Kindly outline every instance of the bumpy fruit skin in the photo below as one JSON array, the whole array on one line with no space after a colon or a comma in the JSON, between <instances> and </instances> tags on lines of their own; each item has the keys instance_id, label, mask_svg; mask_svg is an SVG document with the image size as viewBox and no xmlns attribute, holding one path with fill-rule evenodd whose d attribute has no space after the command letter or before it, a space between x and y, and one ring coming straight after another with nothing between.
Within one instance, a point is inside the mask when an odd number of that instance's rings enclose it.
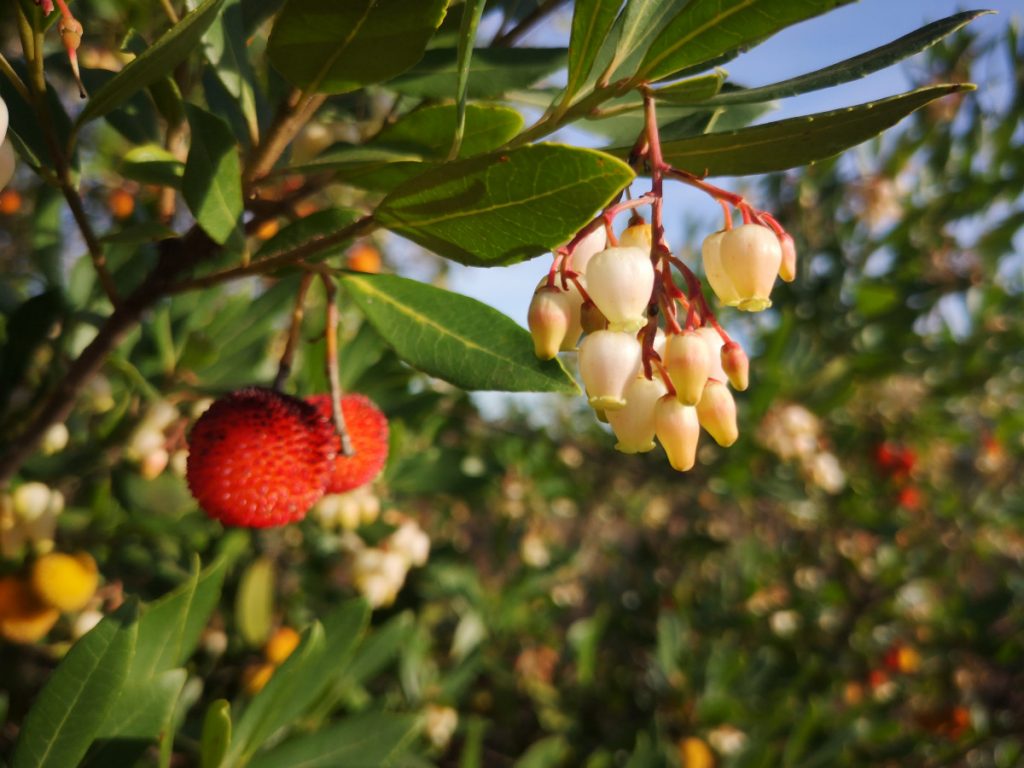
<instances>
[{"instance_id":1,"label":"bumpy fruit skin","mask_svg":"<svg viewBox=\"0 0 1024 768\"><path fill-rule=\"evenodd\" d=\"M342 397L341 404L346 427L352 442L354 456L344 456L341 450L340 438L332 433L332 446L336 454L327 483L327 493L344 493L367 484L376 478L386 463L388 456L388 422L386 416L365 395L351 394ZM332 419L330 395L317 395L306 399L329 424Z\"/></svg>"},{"instance_id":2,"label":"bumpy fruit skin","mask_svg":"<svg viewBox=\"0 0 1024 768\"><path fill-rule=\"evenodd\" d=\"M310 507L323 496L337 449L337 440L331 424L312 404L268 389L246 388L218 400L197 420L189 436L189 452L186 475L191 492L208 515L227 525L254 527L277 526L302 519Z\"/></svg>"},{"instance_id":3,"label":"bumpy fruit skin","mask_svg":"<svg viewBox=\"0 0 1024 768\"><path fill-rule=\"evenodd\" d=\"M65 612L78 611L84 609L94 595L99 582L99 574L96 562L87 552L74 555L54 552L41 556L33 565L31 576L32 587L38 597L49 606Z\"/></svg>"}]
</instances>

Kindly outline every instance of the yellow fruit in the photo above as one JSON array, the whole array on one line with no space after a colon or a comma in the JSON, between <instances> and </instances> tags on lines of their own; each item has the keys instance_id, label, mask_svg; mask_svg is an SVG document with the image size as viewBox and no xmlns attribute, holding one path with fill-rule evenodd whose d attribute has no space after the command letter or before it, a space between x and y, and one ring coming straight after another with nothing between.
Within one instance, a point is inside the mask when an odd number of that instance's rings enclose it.
<instances>
[{"instance_id":1,"label":"yellow fruit","mask_svg":"<svg viewBox=\"0 0 1024 768\"><path fill-rule=\"evenodd\" d=\"M36 642L47 634L59 618L59 611L43 604L33 592L26 582L15 577L0 578L0 635L11 642L25 644Z\"/></svg>"},{"instance_id":2,"label":"yellow fruit","mask_svg":"<svg viewBox=\"0 0 1024 768\"><path fill-rule=\"evenodd\" d=\"M267 663L249 665L243 673L242 685L244 690L248 695L253 696L260 692L271 678L276 668L273 664Z\"/></svg>"},{"instance_id":3,"label":"yellow fruit","mask_svg":"<svg viewBox=\"0 0 1024 768\"><path fill-rule=\"evenodd\" d=\"M374 245L367 243L358 243L351 248L346 257L346 268L356 271L375 274L380 272L382 261L380 252Z\"/></svg>"},{"instance_id":4,"label":"yellow fruit","mask_svg":"<svg viewBox=\"0 0 1024 768\"><path fill-rule=\"evenodd\" d=\"M99 577L96 561L87 553L80 553L73 555L62 553L51 553L41 557L34 563L31 576L32 587L39 598L49 605L62 611L77 611L83 609L92 598L98 585Z\"/></svg>"},{"instance_id":5,"label":"yellow fruit","mask_svg":"<svg viewBox=\"0 0 1024 768\"><path fill-rule=\"evenodd\" d=\"M301 638L298 632L290 627L284 626L277 629L268 640L264 649L264 655L268 663L275 665L280 665L289 657L299 644Z\"/></svg>"},{"instance_id":6,"label":"yellow fruit","mask_svg":"<svg viewBox=\"0 0 1024 768\"><path fill-rule=\"evenodd\" d=\"M274 237L279 232L279 224L275 219L270 219L260 224L254 233L257 239L265 241Z\"/></svg>"},{"instance_id":7,"label":"yellow fruit","mask_svg":"<svg viewBox=\"0 0 1024 768\"><path fill-rule=\"evenodd\" d=\"M683 768L714 768L714 757L708 744L699 738L689 737L679 741L679 757Z\"/></svg>"}]
</instances>

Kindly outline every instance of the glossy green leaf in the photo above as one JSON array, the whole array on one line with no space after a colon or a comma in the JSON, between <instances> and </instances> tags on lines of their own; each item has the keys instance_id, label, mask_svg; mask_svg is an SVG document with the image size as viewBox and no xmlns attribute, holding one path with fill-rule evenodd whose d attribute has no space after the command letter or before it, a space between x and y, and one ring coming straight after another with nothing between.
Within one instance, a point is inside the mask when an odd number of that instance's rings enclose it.
<instances>
[{"instance_id":1,"label":"glossy green leaf","mask_svg":"<svg viewBox=\"0 0 1024 768\"><path fill-rule=\"evenodd\" d=\"M634 177L626 165L600 152L554 144L539 144L451 163L427 171L395 188L377 208L377 219L384 226L447 258L469 265L492 266L512 264L534 257L567 240Z\"/></svg>"},{"instance_id":2,"label":"glossy green leaf","mask_svg":"<svg viewBox=\"0 0 1024 768\"><path fill-rule=\"evenodd\" d=\"M33 106L24 99L7 77L0 77L0 96L8 107L9 117L8 136L12 141L20 156L33 167L47 166L52 168L54 164L45 133L40 130L37 115ZM47 81L47 101L61 147L65 146L71 129L71 122L56 90ZM23 63L19 61L12 61L11 66L23 81L28 81L28 72ZM72 160L77 164L77 153Z\"/></svg>"},{"instance_id":3,"label":"glossy green leaf","mask_svg":"<svg viewBox=\"0 0 1024 768\"><path fill-rule=\"evenodd\" d=\"M466 0L463 7L457 54L456 114L453 138L447 159L453 160L459 157L465 128L469 73L469 69L473 54L478 25L486 4L486 0Z\"/></svg>"},{"instance_id":4,"label":"glossy green leaf","mask_svg":"<svg viewBox=\"0 0 1024 768\"><path fill-rule=\"evenodd\" d=\"M224 10L203 36L204 52L211 65L211 74L217 77L237 104L247 124L249 137L256 136L258 132L254 83L254 74L248 58L241 0L225 0Z\"/></svg>"},{"instance_id":5,"label":"glossy green leaf","mask_svg":"<svg viewBox=\"0 0 1024 768\"><path fill-rule=\"evenodd\" d=\"M547 391L574 393L578 390L572 378L558 360L538 361L529 333L498 311L476 300L416 281L395 276L353 274L342 277L343 283L368 320L403 360L422 371L468 390Z\"/></svg>"},{"instance_id":6,"label":"glossy green leaf","mask_svg":"<svg viewBox=\"0 0 1024 768\"><path fill-rule=\"evenodd\" d=\"M232 726L230 702L224 699L217 699L211 703L205 714L200 745L200 768L218 768L227 754L232 738Z\"/></svg>"},{"instance_id":7,"label":"glossy green leaf","mask_svg":"<svg viewBox=\"0 0 1024 768\"><path fill-rule=\"evenodd\" d=\"M240 634L245 643L251 647L256 647L263 644L271 632L274 597L275 593L275 574L273 561L265 556L254 560L242 574L235 600L235 621Z\"/></svg>"},{"instance_id":8,"label":"glossy green leaf","mask_svg":"<svg viewBox=\"0 0 1024 768\"><path fill-rule=\"evenodd\" d=\"M218 117L189 103L186 108L191 129L191 145L182 180L182 194L200 226L216 243L224 244L236 228L243 210L241 171L236 139L227 124Z\"/></svg>"},{"instance_id":9,"label":"glossy green leaf","mask_svg":"<svg viewBox=\"0 0 1024 768\"><path fill-rule=\"evenodd\" d=\"M227 569L232 558L222 555L205 569L200 571L198 556L194 560L193 570L188 580L158 600L144 607L139 624L137 649L132 666L132 679L146 679L184 664L194 651L213 611L217 606Z\"/></svg>"},{"instance_id":10,"label":"glossy green leaf","mask_svg":"<svg viewBox=\"0 0 1024 768\"><path fill-rule=\"evenodd\" d=\"M652 41L636 74L637 78L648 81L658 80L707 62L712 62L760 41L793 24L829 11L853 0L691 0L668 23L660 27L656 38Z\"/></svg>"},{"instance_id":11,"label":"glossy green leaf","mask_svg":"<svg viewBox=\"0 0 1024 768\"><path fill-rule=\"evenodd\" d=\"M335 208L326 208L294 221L285 226L271 238L264 243L256 253L256 258L263 258L286 252L314 239L333 234L354 222L361 215L357 212L349 209ZM335 255L348 246L345 242L337 246L318 253L315 259L322 260Z\"/></svg>"},{"instance_id":12,"label":"glossy green leaf","mask_svg":"<svg viewBox=\"0 0 1024 768\"><path fill-rule=\"evenodd\" d=\"M321 0L289 0L277 17L268 44L268 54L273 65L291 83L307 92L342 93L391 78L407 70L420 60L429 40L443 19L448 0L352 0L342 3L325 3Z\"/></svg>"},{"instance_id":13,"label":"glossy green leaf","mask_svg":"<svg viewBox=\"0 0 1024 768\"><path fill-rule=\"evenodd\" d=\"M115 613L106 617L91 631L74 644L37 697L23 724L12 760L12 768L66 768L78 765L86 753L124 685L134 651L137 631L137 604L130 601Z\"/></svg>"},{"instance_id":14,"label":"glossy green leaf","mask_svg":"<svg viewBox=\"0 0 1024 768\"><path fill-rule=\"evenodd\" d=\"M180 189L186 165L161 146L154 144L149 144L130 149L120 158L119 171L122 176L145 184L152 184Z\"/></svg>"},{"instance_id":15,"label":"glossy green leaf","mask_svg":"<svg viewBox=\"0 0 1024 768\"><path fill-rule=\"evenodd\" d=\"M960 13L932 23L887 44L813 72L776 83L756 88L736 89L716 95L705 102L710 105L724 105L773 100L831 87L853 81L890 66L922 51L965 26L978 17L993 12L978 10ZM657 90L659 96L673 87Z\"/></svg>"},{"instance_id":16,"label":"glossy green leaf","mask_svg":"<svg viewBox=\"0 0 1024 768\"><path fill-rule=\"evenodd\" d=\"M621 5L621 0L577 0L574 7L568 56L568 76L564 99L568 101L581 90L612 28Z\"/></svg>"},{"instance_id":17,"label":"glossy green leaf","mask_svg":"<svg viewBox=\"0 0 1024 768\"><path fill-rule=\"evenodd\" d=\"M95 746L90 752L82 766L100 768L118 765L133 765L146 749L168 730L172 714L187 679L187 672L183 669L174 669L162 673L152 678L135 678L129 675L120 695L97 733Z\"/></svg>"},{"instance_id":18,"label":"glossy green leaf","mask_svg":"<svg viewBox=\"0 0 1024 768\"><path fill-rule=\"evenodd\" d=\"M474 50L469 72L467 90L468 98L475 99L498 98L509 91L527 88L566 64L566 48L479 48ZM458 90L458 56L456 48L429 50L415 67L387 83L387 87L399 93L424 98L453 99Z\"/></svg>"},{"instance_id":19,"label":"glossy green leaf","mask_svg":"<svg viewBox=\"0 0 1024 768\"><path fill-rule=\"evenodd\" d=\"M610 63L602 67L610 80L633 75L643 56L657 35L686 4L690 0L629 0L614 27L615 34L609 38L602 56L602 66L610 52Z\"/></svg>"},{"instance_id":20,"label":"glossy green leaf","mask_svg":"<svg viewBox=\"0 0 1024 768\"><path fill-rule=\"evenodd\" d=\"M735 131L708 134L663 143L662 149L665 161L681 169L713 176L767 173L810 164L829 157L869 139L890 127L915 110L936 99L951 94L974 89L969 83L931 86L889 98L843 109L769 123ZM629 147L620 147L609 152L623 157L628 155Z\"/></svg>"},{"instance_id":21,"label":"glossy green leaf","mask_svg":"<svg viewBox=\"0 0 1024 768\"><path fill-rule=\"evenodd\" d=\"M721 70L708 74L686 79L654 90L653 94L658 101L669 103L684 104L691 104L709 101L719 93L726 78L726 73Z\"/></svg>"},{"instance_id":22,"label":"glossy green leaf","mask_svg":"<svg viewBox=\"0 0 1024 768\"><path fill-rule=\"evenodd\" d=\"M270 736L282 728L295 724L302 716L342 674L346 664L369 621L370 608L363 599L346 601L326 618L323 625L315 624L304 633L302 643L275 672L265 687L254 697L237 722L225 765L244 764Z\"/></svg>"},{"instance_id":23,"label":"glossy green leaf","mask_svg":"<svg viewBox=\"0 0 1024 768\"><path fill-rule=\"evenodd\" d=\"M225 0L204 0L194 10L185 16L167 32L91 96L76 122L76 127L106 114L137 92L163 78L198 47L203 34L215 20Z\"/></svg>"},{"instance_id":24,"label":"glossy green leaf","mask_svg":"<svg viewBox=\"0 0 1024 768\"><path fill-rule=\"evenodd\" d=\"M384 765L412 740L420 728L419 717L384 713L371 713L351 717L335 725L328 726L315 734L285 742L251 762L251 768L365 768Z\"/></svg>"}]
</instances>

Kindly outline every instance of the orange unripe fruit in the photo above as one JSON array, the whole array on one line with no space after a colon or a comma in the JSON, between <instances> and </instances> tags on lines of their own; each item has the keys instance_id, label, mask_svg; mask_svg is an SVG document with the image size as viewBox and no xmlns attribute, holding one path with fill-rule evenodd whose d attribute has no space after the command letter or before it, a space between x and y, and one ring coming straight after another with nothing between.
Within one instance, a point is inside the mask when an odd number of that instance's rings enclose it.
<instances>
[{"instance_id":1,"label":"orange unripe fruit","mask_svg":"<svg viewBox=\"0 0 1024 768\"><path fill-rule=\"evenodd\" d=\"M35 561L31 575L32 587L40 599L50 606L61 611L77 611L83 609L93 597L99 582L99 574L96 562L88 553L80 553L73 555L55 552L44 555Z\"/></svg>"},{"instance_id":2,"label":"orange unripe fruit","mask_svg":"<svg viewBox=\"0 0 1024 768\"><path fill-rule=\"evenodd\" d=\"M59 618L59 611L43 603L24 580L14 577L0 578L0 636L11 642L25 644L36 642L47 634Z\"/></svg>"},{"instance_id":3,"label":"orange unripe fruit","mask_svg":"<svg viewBox=\"0 0 1024 768\"><path fill-rule=\"evenodd\" d=\"M268 219L260 224L257 228L254 234L257 239L264 241L271 239L278 233L279 229L278 221L274 219Z\"/></svg>"},{"instance_id":4,"label":"orange unripe fruit","mask_svg":"<svg viewBox=\"0 0 1024 768\"><path fill-rule=\"evenodd\" d=\"M372 244L363 242L355 245L349 250L346 259L346 267L350 270L373 274L381 272L382 260L380 251Z\"/></svg>"},{"instance_id":5,"label":"orange unripe fruit","mask_svg":"<svg viewBox=\"0 0 1024 768\"><path fill-rule=\"evenodd\" d=\"M128 219L134 211L135 203L134 197L125 189L119 188L112 191L108 197L108 206L111 213L114 218L120 220Z\"/></svg>"},{"instance_id":6,"label":"orange unripe fruit","mask_svg":"<svg viewBox=\"0 0 1024 768\"><path fill-rule=\"evenodd\" d=\"M244 690L248 695L253 696L260 692L270 680L276 668L273 664L266 663L255 665L250 665L244 670L242 678L242 686Z\"/></svg>"},{"instance_id":7,"label":"orange unripe fruit","mask_svg":"<svg viewBox=\"0 0 1024 768\"><path fill-rule=\"evenodd\" d=\"M11 215L18 213L22 206L22 198L19 192L13 189L5 189L0 194L0 214Z\"/></svg>"},{"instance_id":8,"label":"orange unripe fruit","mask_svg":"<svg viewBox=\"0 0 1024 768\"><path fill-rule=\"evenodd\" d=\"M682 768L713 768L715 763L713 754L708 744L701 739L696 737L683 738L679 743L679 757Z\"/></svg>"},{"instance_id":9,"label":"orange unripe fruit","mask_svg":"<svg viewBox=\"0 0 1024 768\"><path fill-rule=\"evenodd\" d=\"M275 631L267 642L264 651L265 658L270 664L280 665L291 655L300 643L301 637L295 629L287 626L282 626Z\"/></svg>"}]
</instances>

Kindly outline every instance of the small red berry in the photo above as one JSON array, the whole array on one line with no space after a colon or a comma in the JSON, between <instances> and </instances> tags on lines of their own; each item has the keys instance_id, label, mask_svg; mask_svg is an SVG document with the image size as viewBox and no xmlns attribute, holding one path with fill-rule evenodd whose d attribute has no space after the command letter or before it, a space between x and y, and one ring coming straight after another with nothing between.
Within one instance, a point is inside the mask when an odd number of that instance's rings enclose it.
<instances>
[{"instance_id":1,"label":"small red berry","mask_svg":"<svg viewBox=\"0 0 1024 768\"><path fill-rule=\"evenodd\" d=\"M899 506L909 511L918 511L922 506L923 500L923 496L920 490L915 486L906 486L899 491L897 502Z\"/></svg>"},{"instance_id":2,"label":"small red berry","mask_svg":"<svg viewBox=\"0 0 1024 768\"><path fill-rule=\"evenodd\" d=\"M227 525L265 527L285 524L302 519L310 507L323 496L335 453L333 427L313 407L299 399L267 389L247 388L232 393L216 401L198 420L190 433L187 478L191 492L208 515Z\"/></svg>"},{"instance_id":3,"label":"small red berry","mask_svg":"<svg viewBox=\"0 0 1024 768\"><path fill-rule=\"evenodd\" d=\"M388 455L388 422L386 416L365 395L352 394L341 397L342 412L354 452L352 456L344 456L341 450L340 439L336 437L333 443L337 456L334 462L333 472L328 481L327 493L343 493L364 485L375 479L385 465ZM328 394L307 397L307 402L315 406L321 415L328 421L332 420L331 400Z\"/></svg>"}]
</instances>

